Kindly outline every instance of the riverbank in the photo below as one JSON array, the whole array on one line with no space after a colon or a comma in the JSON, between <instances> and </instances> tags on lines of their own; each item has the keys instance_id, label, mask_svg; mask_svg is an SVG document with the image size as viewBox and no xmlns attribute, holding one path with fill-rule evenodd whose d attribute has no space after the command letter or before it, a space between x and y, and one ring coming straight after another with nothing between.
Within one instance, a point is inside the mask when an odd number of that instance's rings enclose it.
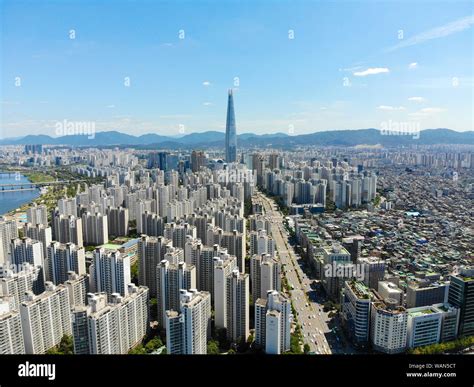
<instances>
[{"instance_id":1,"label":"riverbank","mask_svg":"<svg viewBox=\"0 0 474 387\"><path fill-rule=\"evenodd\" d=\"M40 197L43 192L39 189L34 189L30 190L0 191L0 215L13 217L17 214L20 214L16 216L22 216L29 204ZM18 175L14 174L14 171L2 170L0 173L0 180L3 184L7 184L11 183L15 184L32 182L26 175L22 174Z\"/></svg>"}]
</instances>

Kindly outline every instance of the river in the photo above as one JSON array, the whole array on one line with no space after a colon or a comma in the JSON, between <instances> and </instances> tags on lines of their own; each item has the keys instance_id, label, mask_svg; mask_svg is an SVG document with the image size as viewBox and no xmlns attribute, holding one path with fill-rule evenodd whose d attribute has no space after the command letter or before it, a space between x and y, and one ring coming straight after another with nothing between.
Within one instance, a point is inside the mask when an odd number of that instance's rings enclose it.
<instances>
[{"instance_id":1,"label":"river","mask_svg":"<svg viewBox=\"0 0 474 387\"><path fill-rule=\"evenodd\" d=\"M5 214L12 210L16 209L40 196L40 189L33 190L29 190L10 192L5 192L0 189L0 214ZM17 183L24 183L29 182L28 178L22 175L19 176L19 180L17 180L14 173L9 174L2 171L0 174L0 184Z\"/></svg>"}]
</instances>

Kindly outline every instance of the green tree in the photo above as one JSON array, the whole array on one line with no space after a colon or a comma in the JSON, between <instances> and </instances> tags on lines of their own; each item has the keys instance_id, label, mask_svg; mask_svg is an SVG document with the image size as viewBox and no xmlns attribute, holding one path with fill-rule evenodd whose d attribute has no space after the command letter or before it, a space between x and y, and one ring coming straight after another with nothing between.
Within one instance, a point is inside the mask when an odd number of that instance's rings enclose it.
<instances>
[{"instance_id":1,"label":"green tree","mask_svg":"<svg viewBox=\"0 0 474 387\"><path fill-rule=\"evenodd\" d=\"M207 347L207 354L220 354L218 341L214 340L212 340L208 342Z\"/></svg>"},{"instance_id":2,"label":"green tree","mask_svg":"<svg viewBox=\"0 0 474 387\"><path fill-rule=\"evenodd\" d=\"M300 343L299 344L300 339L299 335L295 333L294 332L291 336L290 341L290 352L293 354L300 354L302 353Z\"/></svg>"},{"instance_id":3,"label":"green tree","mask_svg":"<svg viewBox=\"0 0 474 387\"><path fill-rule=\"evenodd\" d=\"M147 343L146 342L145 349L146 353L151 353L155 351L163 346L163 344L159 336L156 336L152 339Z\"/></svg>"},{"instance_id":4,"label":"green tree","mask_svg":"<svg viewBox=\"0 0 474 387\"><path fill-rule=\"evenodd\" d=\"M62 336L60 343L56 346L49 349L46 353L46 354L55 355L70 355L74 354L74 350L73 337L66 334Z\"/></svg>"},{"instance_id":5,"label":"green tree","mask_svg":"<svg viewBox=\"0 0 474 387\"><path fill-rule=\"evenodd\" d=\"M139 270L138 265L138 259L131 267L131 280L134 284L138 285Z\"/></svg>"},{"instance_id":6,"label":"green tree","mask_svg":"<svg viewBox=\"0 0 474 387\"><path fill-rule=\"evenodd\" d=\"M141 355L146 354L146 351L142 344L139 345L131 349L128 353L132 355Z\"/></svg>"},{"instance_id":7,"label":"green tree","mask_svg":"<svg viewBox=\"0 0 474 387\"><path fill-rule=\"evenodd\" d=\"M309 344L305 343L304 346L304 354L308 354L310 352L310 348Z\"/></svg>"},{"instance_id":8,"label":"green tree","mask_svg":"<svg viewBox=\"0 0 474 387\"><path fill-rule=\"evenodd\" d=\"M153 321L156 321L157 319L157 299L155 298L151 298L149 303L150 309L150 316Z\"/></svg>"}]
</instances>

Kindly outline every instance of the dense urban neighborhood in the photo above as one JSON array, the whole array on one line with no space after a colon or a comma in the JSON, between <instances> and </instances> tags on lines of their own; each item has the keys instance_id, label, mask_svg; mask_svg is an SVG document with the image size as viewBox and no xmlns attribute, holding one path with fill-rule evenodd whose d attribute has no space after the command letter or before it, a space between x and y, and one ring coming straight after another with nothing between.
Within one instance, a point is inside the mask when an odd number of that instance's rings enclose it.
<instances>
[{"instance_id":1,"label":"dense urban neighborhood","mask_svg":"<svg viewBox=\"0 0 474 387\"><path fill-rule=\"evenodd\" d=\"M457 353L469 351L474 344L474 203L474 156L470 145L444 145L392 148L298 147L294 149L236 148L233 96L230 91L225 152L218 148L183 150L144 150L126 146L102 148L47 145L6 145L0 148L2 168L2 196L33 189L38 194L31 202L8 211L0 220L0 354L229 354L242 353L293 354L416 353Z\"/></svg>"}]
</instances>

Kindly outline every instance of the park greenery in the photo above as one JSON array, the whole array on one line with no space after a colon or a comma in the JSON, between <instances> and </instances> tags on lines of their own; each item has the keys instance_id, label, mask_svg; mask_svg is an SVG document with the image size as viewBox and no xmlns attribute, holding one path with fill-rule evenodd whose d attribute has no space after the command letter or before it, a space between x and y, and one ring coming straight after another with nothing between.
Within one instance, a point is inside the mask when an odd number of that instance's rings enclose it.
<instances>
[{"instance_id":1,"label":"park greenery","mask_svg":"<svg viewBox=\"0 0 474 387\"><path fill-rule=\"evenodd\" d=\"M474 336L466 336L453 341L445 342L422 347L415 348L409 351L410 354L422 355L426 355L439 354L451 352L458 352L466 348L468 348L474 345Z\"/></svg>"},{"instance_id":2,"label":"park greenery","mask_svg":"<svg viewBox=\"0 0 474 387\"><path fill-rule=\"evenodd\" d=\"M74 352L73 337L65 334L61 339L60 343L56 346L49 349L46 353L46 354L51 355L70 355L74 354Z\"/></svg>"},{"instance_id":3,"label":"park greenery","mask_svg":"<svg viewBox=\"0 0 474 387\"><path fill-rule=\"evenodd\" d=\"M141 355L146 354L150 354L154 352L160 348L163 347L163 343L160 337L156 332L152 332L149 336L144 339L142 343L133 348L129 352L129 354L137 354Z\"/></svg>"}]
</instances>

